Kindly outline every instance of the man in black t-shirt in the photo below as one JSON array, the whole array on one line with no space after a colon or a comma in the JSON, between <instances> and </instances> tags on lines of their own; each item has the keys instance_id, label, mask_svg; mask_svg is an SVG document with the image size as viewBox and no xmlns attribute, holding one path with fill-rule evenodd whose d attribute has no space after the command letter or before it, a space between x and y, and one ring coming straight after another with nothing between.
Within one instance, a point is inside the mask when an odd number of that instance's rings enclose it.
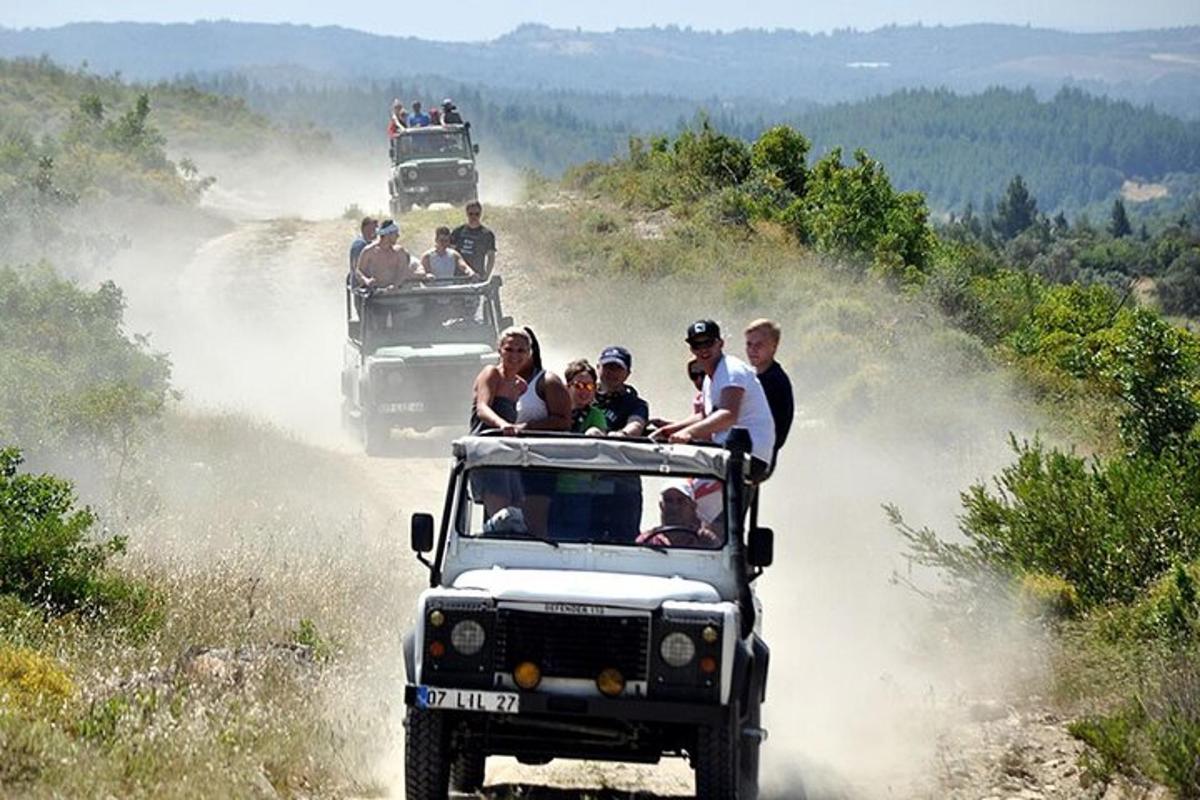
<instances>
[{"instance_id":1,"label":"man in black t-shirt","mask_svg":"<svg viewBox=\"0 0 1200 800\"><path fill-rule=\"evenodd\" d=\"M598 388L595 403L605 414L609 436L642 436L649 417L648 403L640 397L635 389L625 383L631 371L632 357L628 349L620 346L610 346L603 350L597 362L600 371Z\"/></svg>"},{"instance_id":2,"label":"man in black t-shirt","mask_svg":"<svg viewBox=\"0 0 1200 800\"><path fill-rule=\"evenodd\" d=\"M795 411L792 384L781 366L774 358L781 339L781 329L777 322L767 319L757 319L749 324L744 331L747 360L756 371L758 379L765 393L775 425L775 451L771 466L773 471L778 459L778 454L789 434Z\"/></svg>"},{"instance_id":3,"label":"man in black t-shirt","mask_svg":"<svg viewBox=\"0 0 1200 800\"><path fill-rule=\"evenodd\" d=\"M625 383L631 371L632 357L628 349L621 346L609 346L602 351L597 362L599 369L599 384L594 402L605 415L608 436L643 436L650 415L648 403L639 396L635 389ZM598 494L592 518L604 537L612 541L632 543L640 533L643 502L641 479L637 476L616 476L603 478L611 487L612 502Z\"/></svg>"},{"instance_id":4,"label":"man in black t-shirt","mask_svg":"<svg viewBox=\"0 0 1200 800\"><path fill-rule=\"evenodd\" d=\"M484 279L489 278L494 267L496 248L495 234L481 223L482 207L479 201L473 200L464 207L468 222L454 229L451 234L452 247L459 252L475 272Z\"/></svg>"}]
</instances>

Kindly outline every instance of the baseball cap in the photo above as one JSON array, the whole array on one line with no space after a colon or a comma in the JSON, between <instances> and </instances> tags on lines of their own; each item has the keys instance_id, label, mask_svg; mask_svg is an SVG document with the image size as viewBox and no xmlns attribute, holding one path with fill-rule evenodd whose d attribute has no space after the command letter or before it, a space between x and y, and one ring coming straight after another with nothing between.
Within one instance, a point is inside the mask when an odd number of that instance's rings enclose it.
<instances>
[{"instance_id":1,"label":"baseball cap","mask_svg":"<svg viewBox=\"0 0 1200 800\"><path fill-rule=\"evenodd\" d=\"M602 351L597 361L598 365L603 365L607 363L614 363L622 365L627 370L631 370L632 366L632 357L628 349L621 346L609 346Z\"/></svg>"},{"instance_id":2,"label":"baseball cap","mask_svg":"<svg viewBox=\"0 0 1200 800\"><path fill-rule=\"evenodd\" d=\"M720 328L717 322L710 319L702 319L694 322L688 326L685 338L686 343L699 340L712 340L720 338Z\"/></svg>"}]
</instances>

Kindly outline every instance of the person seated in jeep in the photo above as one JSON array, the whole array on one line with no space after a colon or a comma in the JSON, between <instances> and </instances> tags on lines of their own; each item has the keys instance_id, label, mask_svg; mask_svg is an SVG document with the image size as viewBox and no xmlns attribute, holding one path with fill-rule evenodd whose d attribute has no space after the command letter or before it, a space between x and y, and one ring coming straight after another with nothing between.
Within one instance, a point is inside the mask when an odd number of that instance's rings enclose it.
<instances>
[{"instance_id":1,"label":"person seated in jeep","mask_svg":"<svg viewBox=\"0 0 1200 800\"><path fill-rule=\"evenodd\" d=\"M445 125L457 124L461 125L464 121L454 102L449 98L445 98L442 104L442 120Z\"/></svg>"},{"instance_id":2,"label":"person seated in jeep","mask_svg":"<svg viewBox=\"0 0 1200 800\"><path fill-rule=\"evenodd\" d=\"M466 261L459 252L451 247L451 230L446 226L439 226L435 233L435 247L425 252L421 257L420 262L422 270L430 277L438 279L447 279L461 276L471 279L479 279L479 275Z\"/></svg>"},{"instance_id":3,"label":"person seated in jeep","mask_svg":"<svg viewBox=\"0 0 1200 800\"><path fill-rule=\"evenodd\" d=\"M671 547L681 547L712 549L721 547L722 537L703 520L698 509L697 492L702 490L720 497L720 484L715 481L698 481L694 479L684 479L663 489L659 500L660 524L641 533L636 540L637 544Z\"/></svg>"},{"instance_id":4,"label":"person seated in jeep","mask_svg":"<svg viewBox=\"0 0 1200 800\"><path fill-rule=\"evenodd\" d=\"M377 230L378 239L362 249L356 267L358 285L374 290L385 290L399 287L410 281L426 277L424 270L418 265L414 266L410 255L404 248L396 246L399 234L399 226L392 220L385 220Z\"/></svg>"}]
</instances>

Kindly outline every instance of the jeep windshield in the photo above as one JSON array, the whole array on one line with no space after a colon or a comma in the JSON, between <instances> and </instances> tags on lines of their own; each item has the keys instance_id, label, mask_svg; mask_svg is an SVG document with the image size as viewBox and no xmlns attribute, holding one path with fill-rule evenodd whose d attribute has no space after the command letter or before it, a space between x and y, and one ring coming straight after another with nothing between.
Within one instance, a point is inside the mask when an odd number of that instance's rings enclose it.
<instances>
[{"instance_id":1,"label":"jeep windshield","mask_svg":"<svg viewBox=\"0 0 1200 800\"><path fill-rule=\"evenodd\" d=\"M365 310L365 322L370 343L375 347L398 345L423 345L443 343L494 343L498 331L486 294L439 294L431 292L427 294L395 296L380 295L371 298Z\"/></svg>"},{"instance_id":2,"label":"jeep windshield","mask_svg":"<svg viewBox=\"0 0 1200 800\"><path fill-rule=\"evenodd\" d=\"M465 133L455 131L419 130L401 135L398 139L398 152L402 160L413 158L468 158L469 149Z\"/></svg>"},{"instance_id":3,"label":"jeep windshield","mask_svg":"<svg viewBox=\"0 0 1200 800\"><path fill-rule=\"evenodd\" d=\"M486 539L539 539L554 544L595 544L636 546L653 548L720 549L725 541L724 484L711 476L668 475L627 471L481 466L466 471L456 524L458 535Z\"/></svg>"}]
</instances>

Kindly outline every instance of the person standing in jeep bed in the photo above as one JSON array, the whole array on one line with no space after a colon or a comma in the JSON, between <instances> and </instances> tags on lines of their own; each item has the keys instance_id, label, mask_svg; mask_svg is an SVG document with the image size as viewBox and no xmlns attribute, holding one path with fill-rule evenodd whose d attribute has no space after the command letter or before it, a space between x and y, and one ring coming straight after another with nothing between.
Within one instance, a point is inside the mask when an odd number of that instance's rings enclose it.
<instances>
[{"instance_id":1,"label":"person standing in jeep bed","mask_svg":"<svg viewBox=\"0 0 1200 800\"><path fill-rule=\"evenodd\" d=\"M476 273L485 280L490 276L494 267L496 251L496 239L494 233L482 223L482 204L477 200L472 200L465 207L467 222L454 229L451 234L451 242L454 249L458 251Z\"/></svg>"}]
</instances>

